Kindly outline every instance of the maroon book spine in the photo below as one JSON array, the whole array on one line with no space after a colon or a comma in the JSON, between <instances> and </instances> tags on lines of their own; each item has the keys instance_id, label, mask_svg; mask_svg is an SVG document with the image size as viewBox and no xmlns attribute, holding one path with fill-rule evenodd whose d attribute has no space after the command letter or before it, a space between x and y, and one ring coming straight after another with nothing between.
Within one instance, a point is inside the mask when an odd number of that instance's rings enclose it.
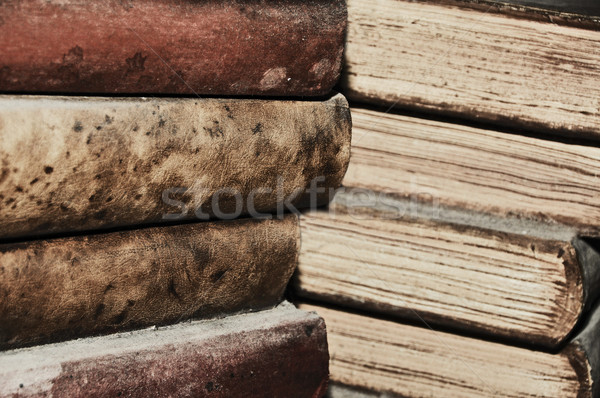
<instances>
[{"instance_id":1,"label":"maroon book spine","mask_svg":"<svg viewBox=\"0 0 600 398\"><path fill-rule=\"evenodd\" d=\"M322 397L327 387L329 358L324 320L314 313L308 313L292 308L290 304L283 304L275 309L202 322L185 323L170 327L84 339L0 353L0 397L154 397L248 397L315 398Z\"/></svg>"},{"instance_id":2,"label":"maroon book spine","mask_svg":"<svg viewBox=\"0 0 600 398\"><path fill-rule=\"evenodd\" d=\"M222 0L197 1L187 0L4 0L0 7L0 92L114 93L143 94L236 95L303 96L322 95L329 92L340 74L346 24L346 8L343 0L282 0L278 1Z\"/></svg>"}]
</instances>

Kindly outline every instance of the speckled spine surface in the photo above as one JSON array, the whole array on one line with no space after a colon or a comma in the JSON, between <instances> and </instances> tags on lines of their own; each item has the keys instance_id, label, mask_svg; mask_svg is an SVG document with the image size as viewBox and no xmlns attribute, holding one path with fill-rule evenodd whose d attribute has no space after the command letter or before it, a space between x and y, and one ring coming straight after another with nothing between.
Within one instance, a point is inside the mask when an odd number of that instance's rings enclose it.
<instances>
[{"instance_id":1,"label":"speckled spine surface","mask_svg":"<svg viewBox=\"0 0 600 398\"><path fill-rule=\"evenodd\" d=\"M327 99L315 101L286 101L247 99L194 99L19 96L0 96L0 239L146 224L176 219L232 218L249 214L290 210L288 205L305 206L312 201L324 205L330 198L329 189L339 185L348 165L351 133L350 112L345 98L338 94ZM316 188L311 196L307 191L313 182Z\"/></svg>"},{"instance_id":2,"label":"speckled spine surface","mask_svg":"<svg viewBox=\"0 0 600 398\"><path fill-rule=\"evenodd\" d=\"M7 0L0 6L0 90L17 92L201 94L218 95L323 95L329 92L339 77L346 26L346 6L343 0L285 0L281 1L221 0L198 1L160 0L140 1L122 0Z\"/></svg>"},{"instance_id":3,"label":"speckled spine surface","mask_svg":"<svg viewBox=\"0 0 600 398\"><path fill-rule=\"evenodd\" d=\"M0 349L4 349L172 323L196 317L205 317L271 307L278 303L295 267L299 233L296 215L289 215L281 220L244 219L231 221L206 222L177 226L139 229L129 231L0 245Z\"/></svg>"}]
</instances>

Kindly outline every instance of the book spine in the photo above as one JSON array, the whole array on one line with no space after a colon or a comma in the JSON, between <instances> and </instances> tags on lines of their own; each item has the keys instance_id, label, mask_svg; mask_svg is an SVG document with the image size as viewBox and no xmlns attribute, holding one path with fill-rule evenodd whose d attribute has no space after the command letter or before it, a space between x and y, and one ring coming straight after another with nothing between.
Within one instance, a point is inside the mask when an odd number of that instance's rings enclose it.
<instances>
[{"instance_id":1,"label":"book spine","mask_svg":"<svg viewBox=\"0 0 600 398\"><path fill-rule=\"evenodd\" d=\"M66 342L24 350L11 351L0 354L0 396L82 396L95 397L116 396L139 397L157 396L234 397L254 396L277 397L321 397L325 392L328 379L328 351L324 321L319 316L282 305L273 310L169 327Z\"/></svg>"},{"instance_id":2,"label":"book spine","mask_svg":"<svg viewBox=\"0 0 600 398\"><path fill-rule=\"evenodd\" d=\"M346 26L346 8L343 0L289 0L274 2L237 1L233 0L196 2L168 0L138 2L114 0L102 1L16 0L3 2L0 12L0 45L3 54L0 63L0 90L17 92L112 93L143 93L233 95L323 95L329 92L339 77Z\"/></svg>"},{"instance_id":3,"label":"book spine","mask_svg":"<svg viewBox=\"0 0 600 398\"><path fill-rule=\"evenodd\" d=\"M72 338L176 322L195 317L205 317L277 305L295 268L298 236L297 216L289 215L281 220L266 220L246 219L143 229L120 232L0 245L0 349L44 343Z\"/></svg>"},{"instance_id":4,"label":"book spine","mask_svg":"<svg viewBox=\"0 0 600 398\"><path fill-rule=\"evenodd\" d=\"M349 108L343 96L337 95L322 101L291 101L220 99L170 99L8 96L0 96L0 239L63 232L136 225L187 219L231 219L244 215L258 216L308 205L325 204L341 181L348 165L351 133Z\"/></svg>"}]
</instances>

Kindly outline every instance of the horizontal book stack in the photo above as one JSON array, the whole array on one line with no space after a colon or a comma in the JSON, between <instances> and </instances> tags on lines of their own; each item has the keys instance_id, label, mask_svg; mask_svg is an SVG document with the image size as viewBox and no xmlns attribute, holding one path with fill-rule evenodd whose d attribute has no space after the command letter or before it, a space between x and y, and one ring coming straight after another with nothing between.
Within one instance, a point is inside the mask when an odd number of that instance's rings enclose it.
<instances>
[{"instance_id":1,"label":"horizontal book stack","mask_svg":"<svg viewBox=\"0 0 600 398\"><path fill-rule=\"evenodd\" d=\"M331 397L501 397L600 397L600 309L596 303L600 288L600 107L598 91L600 79L600 26L598 14L578 15L561 10L481 2L442 1L432 2L350 0L345 72L341 87L351 100L353 120L352 157L340 190L327 210L307 211L301 218L301 245L298 270L293 285L303 309L315 310L326 320L331 361Z\"/></svg>"},{"instance_id":2,"label":"horizontal book stack","mask_svg":"<svg viewBox=\"0 0 600 398\"><path fill-rule=\"evenodd\" d=\"M337 0L263 2L245 1L186 2L163 0L143 2L15 0L0 4L0 325L0 396L223 396L318 397L324 395L328 380L328 349L323 319L281 300L296 265L299 243L298 209L326 204L344 176L350 155L350 112L344 96L330 92L340 73L346 25L346 4Z\"/></svg>"}]
</instances>

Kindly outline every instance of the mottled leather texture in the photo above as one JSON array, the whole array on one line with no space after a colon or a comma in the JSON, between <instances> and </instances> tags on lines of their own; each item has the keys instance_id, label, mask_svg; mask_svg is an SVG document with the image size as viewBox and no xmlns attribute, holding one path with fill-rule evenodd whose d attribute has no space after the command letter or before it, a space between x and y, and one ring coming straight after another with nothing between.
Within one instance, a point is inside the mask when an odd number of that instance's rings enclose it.
<instances>
[{"instance_id":1,"label":"mottled leather texture","mask_svg":"<svg viewBox=\"0 0 600 398\"><path fill-rule=\"evenodd\" d=\"M205 222L185 225L140 229L128 231L0 245L0 349L4 349L165 324L274 306L278 303L296 265L297 245L299 233L296 215L289 215L281 220L242 219L233 221Z\"/></svg>"},{"instance_id":2,"label":"mottled leather texture","mask_svg":"<svg viewBox=\"0 0 600 398\"><path fill-rule=\"evenodd\" d=\"M350 156L351 121L348 103L339 93L326 100L308 101L287 101L244 99L168 99L26 96L0 96L0 239L148 224L171 220L196 219L200 216L216 218L243 216L253 209L261 213L282 213L287 205L300 206L311 205L306 191L314 181L315 204L326 204L344 176ZM164 199L181 202L179 206Z\"/></svg>"}]
</instances>

